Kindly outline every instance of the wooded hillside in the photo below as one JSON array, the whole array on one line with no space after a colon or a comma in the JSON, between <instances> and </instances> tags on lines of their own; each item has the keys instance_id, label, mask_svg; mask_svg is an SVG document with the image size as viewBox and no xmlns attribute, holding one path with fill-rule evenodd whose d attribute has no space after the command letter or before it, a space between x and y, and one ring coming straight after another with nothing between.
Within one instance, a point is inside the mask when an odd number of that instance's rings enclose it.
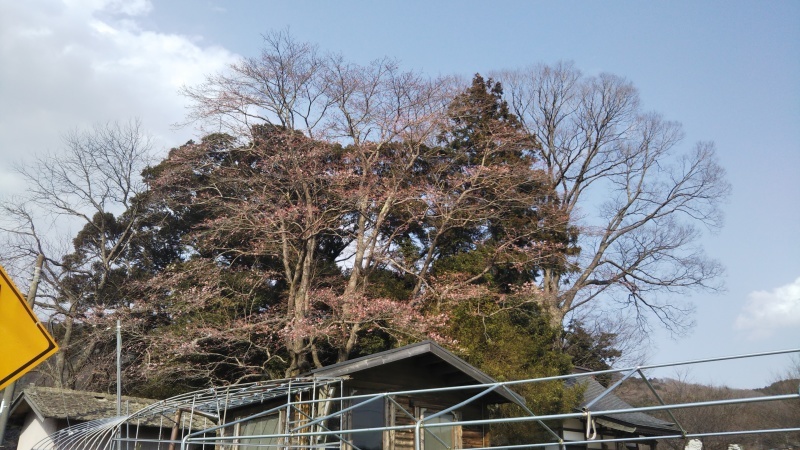
<instances>
[{"instance_id":1,"label":"wooded hillside","mask_svg":"<svg viewBox=\"0 0 800 450\"><path fill-rule=\"evenodd\" d=\"M684 430L690 433L710 433L730 430L796 428L800 422L800 405L795 401L695 407L674 410L673 414ZM693 383L676 379L651 379L652 385L666 403L685 403L754 397L766 395L796 394L800 383L800 379L783 379L763 388L751 390L737 389L721 386L713 386ZM800 446L800 432L784 433L702 438L703 448L709 450L727 450L729 445L738 444L745 448L795 448ZM629 379L615 392L621 397L634 406L649 406L658 404L656 399L641 379ZM683 441L670 443L673 448L682 449L685 444ZM654 413L664 420L673 420L665 413Z\"/></svg>"}]
</instances>

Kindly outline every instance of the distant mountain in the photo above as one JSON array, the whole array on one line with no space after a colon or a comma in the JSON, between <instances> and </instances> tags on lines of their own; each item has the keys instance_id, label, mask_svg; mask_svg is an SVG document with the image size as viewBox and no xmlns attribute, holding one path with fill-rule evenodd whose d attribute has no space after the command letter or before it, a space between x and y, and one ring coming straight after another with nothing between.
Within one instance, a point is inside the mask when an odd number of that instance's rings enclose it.
<instances>
[{"instance_id":1,"label":"distant mountain","mask_svg":"<svg viewBox=\"0 0 800 450\"><path fill-rule=\"evenodd\" d=\"M762 388L755 389L755 391L759 392L765 395L777 395L797 393L800 385L800 379L788 379L784 380L777 381L766 387Z\"/></svg>"},{"instance_id":2,"label":"distant mountain","mask_svg":"<svg viewBox=\"0 0 800 450\"><path fill-rule=\"evenodd\" d=\"M792 428L800 427L800 401L795 400L776 401L741 404L708 406L677 409L673 411L673 416L688 433L707 433L742 430L758 430ZM797 393L800 380L794 379L781 380L761 389L736 389L725 386L712 386L666 378L650 380L651 386L667 404L701 402L739 398L746 398ZM704 450L727 450L729 444L738 444L749 450L800 448L800 432L784 432L703 438ZM642 379L628 379L614 393L629 403L636 406L649 406L658 404L658 401ZM652 414L662 419L673 421L672 417L665 412ZM683 449L683 441L668 444L673 448Z\"/></svg>"}]
</instances>

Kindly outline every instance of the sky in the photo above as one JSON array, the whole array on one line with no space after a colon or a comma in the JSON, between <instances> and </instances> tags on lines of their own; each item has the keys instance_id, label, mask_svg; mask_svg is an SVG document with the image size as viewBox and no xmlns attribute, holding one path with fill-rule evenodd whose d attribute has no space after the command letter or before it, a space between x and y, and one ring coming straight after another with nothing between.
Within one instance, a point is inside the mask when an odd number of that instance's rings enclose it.
<instances>
[{"instance_id":1,"label":"sky","mask_svg":"<svg viewBox=\"0 0 800 450\"><path fill-rule=\"evenodd\" d=\"M788 0L758 1L510 1L370 1L120 0L0 0L0 196L26 189L12 167L60 150L63 134L99 123L140 118L144 127L155 137L160 156L198 134L192 127L175 127L185 119L187 101L177 93L182 85L195 85L242 56L257 55L265 32L288 29L296 39L317 44L324 51L337 52L358 64L385 57L396 58L403 68L432 75L471 75L566 60L589 75L607 72L626 77L638 87L644 107L683 124L686 137L682 145L688 151L696 141L714 141L734 192L724 205L726 223L722 231L702 238L706 252L726 265L725 292L693 295L696 325L687 336L674 337L656 330L647 362L654 364L787 349L800 347L800 120L800 2ZM744 388L763 387L779 377L793 361L785 355L744 362L729 362L652 372L656 376L681 376L693 382Z\"/></svg>"}]
</instances>

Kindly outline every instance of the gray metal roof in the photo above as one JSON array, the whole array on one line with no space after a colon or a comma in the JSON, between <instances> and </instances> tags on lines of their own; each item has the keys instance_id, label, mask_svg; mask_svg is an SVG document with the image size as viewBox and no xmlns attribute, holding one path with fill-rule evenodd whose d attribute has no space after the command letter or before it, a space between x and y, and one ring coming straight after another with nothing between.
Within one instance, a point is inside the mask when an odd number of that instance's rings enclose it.
<instances>
[{"instance_id":1,"label":"gray metal roof","mask_svg":"<svg viewBox=\"0 0 800 450\"><path fill-rule=\"evenodd\" d=\"M478 384L490 384L498 382L491 377L445 349L433 341L426 340L421 342L350 360L310 371L308 375L315 377L346 377L358 372L409 359L433 356L454 369L464 375L464 382L459 385ZM506 401L524 405L526 400L505 386L497 390L497 394L501 395Z\"/></svg>"},{"instance_id":2,"label":"gray metal roof","mask_svg":"<svg viewBox=\"0 0 800 450\"><path fill-rule=\"evenodd\" d=\"M602 416L598 416L616 423L639 430L643 427L648 429L657 434L662 433L674 434L678 429L673 423L665 421L641 412L632 412L634 413L614 414L610 414ZM585 387L583 398L582 407L598 397L607 389L593 378L589 377L583 377L580 379L571 379L567 381L567 385L574 385L577 383ZM632 409L632 406L612 393L609 393L592 405L589 411L602 411L628 409Z\"/></svg>"}]
</instances>

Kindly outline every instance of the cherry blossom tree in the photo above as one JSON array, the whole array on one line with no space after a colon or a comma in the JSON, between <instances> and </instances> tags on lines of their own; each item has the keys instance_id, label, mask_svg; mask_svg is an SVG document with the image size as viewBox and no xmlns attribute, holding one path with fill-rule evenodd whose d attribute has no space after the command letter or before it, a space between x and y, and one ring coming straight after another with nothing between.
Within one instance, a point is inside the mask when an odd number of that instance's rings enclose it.
<instances>
[{"instance_id":1,"label":"cherry blossom tree","mask_svg":"<svg viewBox=\"0 0 800 450\"><path fill-rule=\"evenodd\" d=\"M436 335L443 318L439 305L480 281L491 269L503 266L506 272L529 270L549 250L542 230L550 223L547 204L540 202L541 171L535 167L530 147L534 145L505 107L493 118L489 110L500 106L499 93L489 94L483 81L458 97L451 80L431 79L399 70L392 60L380 60L362 67L335 56L320 57L309 47L295 43L281 33L267 36L267 47L259 60L247 60L248 70L234 64L230 75L213 75L203 86L185 91L195 103L195 119L211 121L220 114L229 134L215 134L172 151L169 158L156 169L150 186L169 211L202 211L185 240L192 256L180 264L212 264L219 269L207 272L228 281L197 279L189 283L170 270L150 284L155 295L175 299L174 304L208 310L217 302L254 306L245 314L230 314L227 327L232 330L259 329L260 340L277 346L267 351L271 358L284 359L287 376L330 362L349 359L366 333L379 332L396 340ZM479 270L466 274L436 266L438 261L469 250L481 253ZM295 113L292 99L307 98L309 86L326 86L313 96L319 117L313 121ZM281 85L281 93L256 98L235 87L247 86L247 92L267 93ZM312 67L301 75L275 67ZM484 104L472 105L471 98L484 92ZM405 286L399 292L385 289L386 282ZM465 247L456 251L452 244L460 238ZM231 370L253 373L242 364ZM224 287L226 282L250 288ZM181 287L200 283L196 290ZM304 92L292 94L287 86ZM237 126L250 125L246 133ZM239 107L230 108L231 97Z\"/></svg>"}]
</instances>

